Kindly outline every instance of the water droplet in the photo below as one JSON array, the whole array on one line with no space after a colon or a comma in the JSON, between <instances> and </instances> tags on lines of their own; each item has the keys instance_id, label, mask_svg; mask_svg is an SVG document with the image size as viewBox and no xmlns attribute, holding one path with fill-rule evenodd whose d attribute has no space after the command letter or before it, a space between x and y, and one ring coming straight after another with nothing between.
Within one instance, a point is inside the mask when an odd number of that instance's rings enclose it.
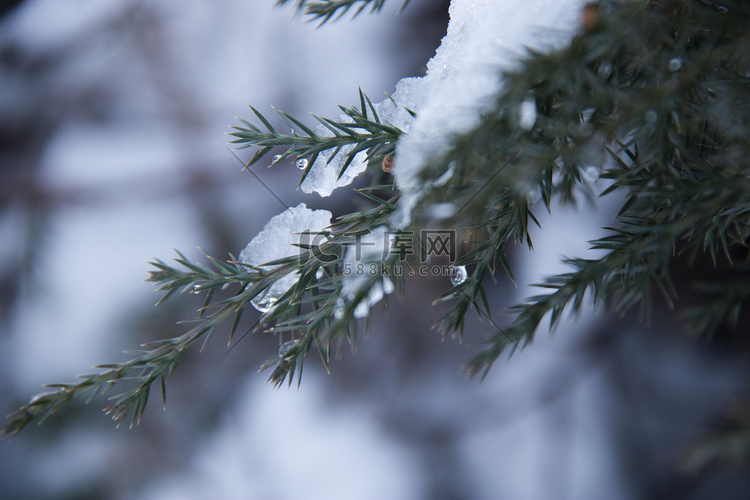
<instances>
[{"instance_id":1,"label":"water droplet","mask_svg":"<svg viewBox=\"0 0 750 500\"><path fill-rule=\"evenodd\" d=\"M273 165L277 163L282 159L282 155L278 154L280 155L277 155L273 156L272 160L271 165Z\"/></svg>"},{"instance_id":2,"label":"water droplet","mask_svg":"<svg viewBox=\"0 0 750 500\"><path fill-rule=\"evenodd\" d=\"M594 181L598 180L600 174L599 169L594 166L588 166L583 172L584 177L588 180L593 182Z\"/></svg>"},{"instance_id":3,"label":"water droplet","mask_svg":"<svg viewBox=\"0 0 750 500\"><path fill-rule=\"evenodd\" d=\"M455 286L459 285L467 280L468 274L465 266L451 266L451 283Z\"/></svg>"},{"instance_id":4,"label":"water droplet","mask_svg":"<svg viewBox=\"0 0 750 500\"><path fill-rule=\"evenodd\" d=\"M668 65L668 69L673 72L679 71L681 69L682 65L683 64L681 59L679 58L674 58L669 61Z\"/></svg>"},{"instance_id":5,"label":"water droplet","mask_svg":"<svg viewBox=\"0 0 750 500\"><path fill-rule=\"evenodd\" d=\"M648 110L645 114L645 119L647 123L651 124L655 123L658 117L656 111L652 110Z\"/></svg>"},{"instance_id":6,"label":"water droplet","mask_svg":"<svg viewBox=\"0 0 750 500\"><path fill-rule=\"evenodd\" d=\"M194 285L191 291L191 293L195 294L199 294L202 291L199 285Z\"/></svg>"},{"instance_id":7,"label":"water droplet","mask_svg":"<svg viewBox=\"0 0 750 500\"><path fill-rule=\"evenodd\" d=\"M296 343L296 341L292 340L293 341L288 341L281 344L278 351L278 355L280 359L285 359L287 358L290 351L292 350Z\"/></svg>"},{"instance_id":8,"label":"water droplet","mask_svg":"<svg viewBox=\"0 0 750 500\"><path fill-rule=\"evenodd\" d=\"M295 163L296 167L302 170L306 169L308 165L308 160L305 158L299 158Z\"/></svg>"},{"instance_id":9,"label":"water droplet","mask_svg":"<svg viewBox=\"0 0 750 500\"><path fill-rule=\"evenodd\" d=\"M334 310L334 315L335 319L342 319L345 313L345 304L343 299L339 298L336 302L336 306Z\"/></svg>"},{"instance_id":10,"label":"water droplet","mask_svg":"<svg viewBox=\"0 0 750 500\"><path fill-rule=\"evenodd\" d=\"M278 300L277 297L269 296L265 295L257 296L251 300L251 304L260 312L265 313L271 310L274 306Z\"/></svg>"}]
</instances>

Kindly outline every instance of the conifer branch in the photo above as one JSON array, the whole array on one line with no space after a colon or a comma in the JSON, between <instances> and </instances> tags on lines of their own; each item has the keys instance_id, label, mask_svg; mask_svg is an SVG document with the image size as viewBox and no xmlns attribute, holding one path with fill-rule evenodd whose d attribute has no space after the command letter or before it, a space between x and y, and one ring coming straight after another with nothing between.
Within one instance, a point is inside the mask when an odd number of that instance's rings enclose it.
<instances>
[{"instance_id":1,"label":"conifer branch","mask_svg":"<svg viewBox=\"0 0 750 500\"><path fill-rule=\"evenodd\" d=\"M310 16L310 20L320 20L320 26L331 20L338 20L352 8L358 6L354 11L353 17L357 16L369 6L371 13L379 12L385 4L387 0L297 0L296 10L303 10L306 15ZM278 0L276 4L283 5L289 2L289 0ZM404 0L400 10L403 10L410 0Z\"/></svg>"},{"instance_id":2,"label":"conifer branch","mask_svg":"<svg viewBox=\"0 0 750 500\"><path fill-rule=\"evenodd\" d=\"M301 255L269 262L257 268L232 261L224 262L206 254L211 267L193 262L179 252L176 261L180 267L173 267L157 259L147 281L155 283L164 294L157 304L162 302L177 292L206 295L198 316L182 323L196 323L195 327L183 335L142 345L146 350L129 352L136 357L122 363L95 366L105 372L80 376L83 380L74 384L53 384L46 386L57 390L39 395L8 416L8 421L0 430L0 437L17 435L25 426L34 421L40 422L85 393L90 393L88 400L114 386L131 385L129 389L110 397L111 404L104 409L119 425L130 417L130 427L139 423L154 383L160 382L163 402L166 403L166 382L174 371L186 349L201 339L205 345L219 326L233 318L229 333L230 342L244 310L254 298L265 293L276 281L292 273L298 273L300 278L288 292L279 298L274 308L262 315L258 327L292 338L280 345L279 352L264 363L260 370L274 368L268 380L275 385L292 382L295 374L300 381L304 357L315 346L326 368L333 347L344 341L357 342L357 321L355 311L361 302L366 301L372 287L378 284L374 277L362 285L355 297L341 297L341 264L347 245L355 242L356 235L368 232L384 224L395 206L396 198L382 201L372 209L345 216L331 226L326 241L317 246L300 244ZM228 298L213 300L215 292L228 286L238 286L238 291ZM388 186L379 186L383 189L393 189ZM318 279L319 270L324 276ZM371 200L379 199L370 195Z\"/></svg>"},{"instance_id":3,"label":"conifer branch","mask_svg":"<svg viewBox=\"0 0 750 500\"><path fill-rule=\"evenodd\" d=\"M589 165L612 183L604 194L619 190L628 193L612 235L593 243L595 248L610 252L599 261L568 260L576 271L551 278L541 286L555 290L552 294L533 297L513 310L519 314L510 327L494 333L490 346L467 365L471 374L484 374L507 346L529 343L544 315L551 312L553 325L568 304L578 311L587 288L592 290L595 301L602 301L620 311L639 304L645 316L649 311L652 286L660 290L670 304L676 297L666 268L675 254L685 252L692 257L707 251L715 261L723 255L731 262L731 248L748 246L750 150L745 134L729 128L728 123L746 123L745 112L724 107L722 116L712 111L720 97L709 89L727 88L725 82L739 77L734 68L748 64L738 60L737 51L750 49L749 36L740 27L706 32L702 26L718 24L721 13L709 7L689 9L665 23L657 2L651 9L608 3L595 28L576 37L568 48L553 54L532 53L519 71L505 75L506 89L499 95L495 112L488 113L476 129L456 140L449 154L423 171L424 179L434 178L453 165L453 198L462 209L445 223L488 229L488 236L463 260L475 266L473 277L464 284L466 295L449 292L443 298L457 298L456 308L448 312L439 325L444 332L460 332L464 312L481 297L481 277L493 272L504 243L512 238L531 244L526 224L537 222L525 197L528 190L537 190L549 211L552 198L574 202L577 193L591 196L583 174ZM656 53L652 39L673 40L680 59L662 61L663 73L654 72ZM522 101L532 98L537 114L532 128L519 127L519 111ZM446 195L439 189L427 195L415 212L427 219L430 206ZM728 315L713 307L702 312ZM709 326L715 320L703 317L702 321ZM614 151L606 145L620 142Z\"/></svg>"},{"instance_id":4,"label":"conifer branch","mask_svg":"<svg viewBox=\"0 0 750 500\"><path fill-rule=\"evenodd\" d=\"M603 1L585 27L565 49L545 54L531 51L517 69L503 75L504 86L475 129L454 138L445 156L431 159L420 173L426 186L411 216L411 231L430 227L435 204L452 204L455 209L441 224L466 230L468 249L455 264L467 266L472 272L438 299L452 306L437 324L443 335L462 336L466 313L472 308L492 321L495 310L483 289L500 267L511 281L514 277L503 248L514 241L533 249L528 226L539 223L533 212L536 196L551 213L553 202L574 203L582 197L596 198L589 177L598 177L608 184L602 195L621 192L625 200L607 236L590 243L605 254L597 259L566 259L572 271L547 278L540 286L550 293L533 296L510 310L516 315L508 327L497 327L485 347L465 366L470 375L484 376L507 347L523 347L531 342L546 316L552 329L566 312L579 312L588 296L593 303L621 313L637 306L646 319L656 292L671 306L679 298L668 269L676 255L709 255L715 264L726 260L737 272L748 270L732 256L747 251L750 234L750 96L750 37L745 20L750 19L748 2L678 2L655 0L648 3ZM150 279L169 297L176 292L203 293L206 298L192 330L180 337L159 342L126 363L102 366L104 373L84 376L78 384L55 384L56 391L38 396L12 415L0 434L15 434L31 421L43 418L80 395L128 382L134 387L115 396L107 410L119 424L129 416L137 425L154 382L166 382L186 348L200 339L207 341L219 325L233 317L230 340L245 306L287 275L299 278L261 318L259 326L280 336L280 348L260 368L272 370L269 381L276 385L300 379L304 357L316 349L326 367L335 346L357 340L357 309L382 282L382 276L372 276L351 296L342 296L345 247L365 232L387 225L400 200L397 193L383 200L372 193L391 190L392 186L376 186L363 193L376 206L342 217L326 231L327 240L316 246L301 246L301 254L257 267L207 257L212 267L195 264L179 254L177 268L156 260ZM369 99L360 90L360 108L341 108L346 116L335 120L314 116L321 126L315 131L284 112L276 111L292 132L282 135L263 114L251 107L259 126L246 121L232 133L236 145L259 148L247 165L255 164L277 147L286 149L274 158L309 159L302 181L321 154L344 155L341 176L357 154L365 151L373 161L392 155L403 131L380 119ZM714 298L690 310L687 316L699 333L710 334L721 324L733 325L750 291L745 279L707 285ZM385 0L298 0L297 8L323 23L346 13L350 8L380 10ZM728 457L737 442L743 457L750 456L746 420L728 436L723 434L693 462L706 463ZM238 289L231 297L214 301L214 292L229 285ZM383 257L382 266L402 266L394 255ZM743 22L726 23L727 10ZM522 117L522 109L532 110L532 120Z\"/></svg>"},{"instance_id":5,"label":"conifer branch","mask_svg":"<svg viewBox=\"0 0 750 500\"><path fill-rule=\"evenodd\" d=\"M123 363L100 365L94 368L105 369L102 373L79 376L84 380L74 384L54 384L46 386L57 390L34 397L31 401L9 416L9 422L0 429L0 436L15 435L32 421L42 421L74 399L90 391L89 400L113 386L130 385L134 387L110 397L111 403L105 410L119 425L131 415L131 426L139 422L148 400L152 384L160 380L163 402L166 398L165 384L175 369L186 349L202 337L210 338L217 327L227 319L238 314L255 294L255 288L247 286L258 281L258 277L208 256L210 262L216 266L215 270L202 265L193 264L180 253L177 262L186 267L187 271L175 269L158 260L152 264L158 269L151 272L149 280L161 284L160 289L166 292L159 303L178 291L207 292L212 295L214 290L238 282L241 286L239 293L212 305L218 309L209 315L202 315L191 321L198 322L197 326L181 336L141 345L149 349L128 352L137 356Z\"/></svg>"},{"instance_id":6,"label":"conifer branch","mask_svg":"<svg viewBox=\"0 0 750 500\"><path fill-rule=\"evenodd\" d=\"M364 151L368 152L368 158L377 162L388 156L393 154L396 142L403 132L395 126L381 121L371 100L359 89L361 108L339 106L345 114L339 121L313 115L321 125L322 130L314 131L297 119L281 111L275 110L285 123L292 130L291 134L284 134L276 130L267 118L250 105L251 109L266 131L246 120L239 119L246 127L232 126L236 131L229 134L237 138L230 143L243 144L242 148L251 147L260 148L248 163L248 167L259 161L274 148L279 147L287 148L284 152L274 157L272 165L285 158L303 159L307 161L300 183L302 183L321 153L331 151L327 164L340 154L344 154L345 160L338 175L342 176L357 154Z\"/></svg>"}]
</instances>

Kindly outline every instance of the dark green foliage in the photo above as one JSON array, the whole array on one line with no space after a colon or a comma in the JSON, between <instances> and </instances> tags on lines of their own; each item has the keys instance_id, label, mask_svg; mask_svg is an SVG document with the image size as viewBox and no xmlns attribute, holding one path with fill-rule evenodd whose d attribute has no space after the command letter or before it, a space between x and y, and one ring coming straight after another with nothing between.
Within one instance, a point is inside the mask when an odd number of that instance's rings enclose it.
<instances>
[{"instance_id":1,"label":"dark green foliage","mask_svg":"<svg viewBox=\"0 0 750 500\"><path fill-rule=\"evenodd\" d=\"M504 75L504 86L477 128L454 139L447 156L431 160L422 174L426 188L412 214L411 231L428 227L430 207L449 198L459 208L444 226L466 229L468 249L457 264L469 267L470 276L437 299L452 305L438 325L444 335L462 336L465 315L472 307L497 327L484 346L465 366L469 374L484 376L506 348L528 345L546 317L553 327L567 311L579 311L586 297L612 311L622 312L635 308L647 319L656 293L670 306L677 304L682 291L675 286L668 270L677 256L687 256L688 263L704 255L737 271L735 280L696 284L712 295L705 303L688 305L684 316L692 330L707 337L724 324L733 328L750 292L747 277L747 242L750 235L750 3L742 1L657 0L620 2L606 1L588 6L585 27L566 48L547 54L531 52L516 71ZM207 293L196 329L128 362L33 401L17 412L2 432L13 434L39 416L53 411L81 392L127 379L135 381L136 388L117 397L109 410L119 422L130 413L137 422L152 382L168 378L183 349L200 337L209 337L219 323L240 314L251 299L270 287L279 277L298 271L300 279L259 322L280 335L281 349L263 365L273 369L270 379L276 385L300 376L305 355L314 347L327 364L332 346L356 340L357 321L353 311L377 281L376 277L340 310L343 245L357 235L386 224L399 202L398 193L386 200L362 191L375 205L371 210L345 215L331 229L327 241L299 257L275 262L271 272L211 260L216 271L179 259L186 272L157 261L151 277L168 296L180 289ZM609 184L603 195L618 192L625 199L608 236L590 243L604 253L600 259L569 259L570 272L548 278L539 286L546 291L512 308L515 317L508 326L497 326L484 288L499 266L513 280L503 245L517 240L532 248L528 224L537 224L529 198L529 190L538 190L547 211L555 200L573 204L580 196L596 199L585 173L593 168ZM381 122L371 102L361 93L361 108L342 108L347 117L342 122L315 117L332 135L323 137L287 114L279 113L288 126L305 134L280 134L262 114L252 109L262 126L247 121L233 133L236 143L259 148L250 165L277 147L286 148L281 157L316 159L323 151L345 152L348 166L356 152L366 151L374 163L393 155L402 130ZM693 455L692 464L719 461L728 453L739 460L750 456L746 417ZM384 1L300 1L296 6L323 23L353 7L380 10ZM521 126L518 112L524 102L534 102L537 115L532 127ZM240 287L234 297L212 303L212 291L229 283ZM451 179L439 184L428 182L446 174Z\"/></svg>"},{"instance_id":2,"label":"dark green foliage","mask_svg":"<svg viewBox=\"0 0 750 500\"><path fill-rule=\"evenodd\" d=\"M532 54L521 71L506 76L507 92L500 96L496 113L486 117L484 122L446 162L460 158L462 148L497 151L498 158L514 156L513 164L494 177L461 214L459 224L471 214L485 225L489 219L499 222L497 229L517 239L528 239L524 219L535 220L523 197L511 195L523 175L531 185L538 185L547 207L554 195L568 201L581 186L581 169L594 164L611 183L605 194L621 190L627 196L610 236L591 243L608 253L599 260L572 260L573 272L550 278L543 286L554 293L533 297L517 308L519 315L511 326L493 337L490 347L469 364L470 373L484 373L509 342L529 341L546 313L551 312L553 325L567 303L577 310L587 289L595 300L621 312L637 305L647 316L654 290L671 303L677 298L667 270L673 256L684 252L693 257L707 251L715 261L721 257L731 260L730 247L747 247L750 207L750 145L748 138L750 91L748 4L740 2L733 7L731 20L723 9L694 2L655 2L647 3L604 3L597 26L575 38L570 47L556 54ZM515 127L513 111L529 95L535 99L539 115L534 130L522 131ZM463 175L479 184L492 173L480 163L462 164L471 170ZM739 304L747 297L747 288L731 289L731 303ZM695 317L706 326L715 322L711 319ZM718 303L727 303L728 295Z\"/></svg>"}]
</instances>

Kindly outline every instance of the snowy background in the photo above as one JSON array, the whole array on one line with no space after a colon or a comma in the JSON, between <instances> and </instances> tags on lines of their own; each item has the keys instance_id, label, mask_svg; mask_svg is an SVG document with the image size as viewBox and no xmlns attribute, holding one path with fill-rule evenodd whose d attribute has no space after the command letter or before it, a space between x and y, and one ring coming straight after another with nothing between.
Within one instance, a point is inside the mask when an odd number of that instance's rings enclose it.
<instances>
[{"instance_id":1,"label":"snowy background","mask_svg":"<svg viewBox=\"0 0 750 500\"><path fill-rule=\"evenodd\" d=\"M552 339L541 332L535 345L507 360L501 360L482 384L464 381L458 370L471 345L441 340L430 328L441 312L429 304L447 284L437 278L409 281L405 303L392 299L387 316L375 308L373 333L353 353L345 349L329 377L311 357L301 388L273 390L255 370L279 345L270 335L250 334L229 351L219 334L202 353L189 353L168 385L166 411L154 397L138 429L117 428L99 411L105 400L73 405L40 427L31 427L13 441L0 441L0 499L417 499L514 499L747 498L750 486L743 475L719 472L696 479L680 475L675 468L680 450L708 424L749 373L729 349L700 350L680 336L666 315L657 315L648 330L633 320L589 314L561 326ZM447 2L413 0L405 12L396 16L397 1L380 13L316 28L270 0L108 0L28 0L3 4L0 24L0 320L0 406L10 413L45 383L67 382L96 364L125 360L122 350L185 331L174 322L191 316L199 298L181 295L154 309L158 296L144 279L150 258L171 259L174 247L199 260L198 246L219 257L238 252L282 207L225 149L227 126L250 114L247 102L266 113L272 105L296 115L338 116L337 104L356 105L358 86L377 101L404 76L421 76L448 26ZM536 254L514 258L520 284L560 270L554 263L559 255L584 256L586 241L599 235L599 225L612 223L611 207L604 204L600 211L588 206L550 218L538 211L544 230L535 235ZM253 168L283 201L341 213L356 209L358 202L345 187L327 199L295 191L300 172L290 163L268 169L262 164ZM525 284L514 290L501 280L489 297L500 309L530 293ZM471 320L467 328L470 342L493 332L490 324ZM257 319L254 311L246 317L245 329ZM544 11L545 0L528 3Z\"/></svg>"}]
</instances>

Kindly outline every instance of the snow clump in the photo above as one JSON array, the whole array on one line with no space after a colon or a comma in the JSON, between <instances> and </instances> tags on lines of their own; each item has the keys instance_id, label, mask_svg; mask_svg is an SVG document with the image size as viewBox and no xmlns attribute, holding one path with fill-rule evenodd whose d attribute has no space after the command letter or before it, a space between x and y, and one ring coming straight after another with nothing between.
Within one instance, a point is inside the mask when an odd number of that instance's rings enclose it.
<instances>
[{"instance_id":1,"label":"snow clump","mask_svg":"<svg viewBox=\"0 0 750 500\"><path fill-rule=\"evenodd\" d=\"M425 187L418 175L430 161L447 153L452 145L452 137L468 132L479 124L482 113L489 111L502 85L501 71L512 67L519 59L527 55L525 47L548 49L561 46L569 40L578 22L581 8L587 0L543 0L530 3L526 0L452 0L449 8L450 20L446 34L432 59L428 62L426 76L405 78L399 81L392 96L374 105L381 121L392 124L405 132L397 146L394 174L396 185L404 194L390 225L400 229L409 223L411 210ZM316 192L325 197L337 188L348 185L367 168L366 152L359 153L339 180L338 174L351 147L343 149L330 161L331 150L320 154L301 186L305 193ZM533 101L527 100L518 111L522 128L532 128L536 117ZM315 133L325 136L334 135L325 126L319 126ZM417 113L416 120L407 110ZM347 117L342 115L338 121L345 121Z\"/></svg>"},{"instance_id":2,"label":"snow clump","mask_svg":"<svg viewBox=\"0 0 750 500\"><path fill-rule=\"evenodd\" d=\"M421 78L409 78L400 80L392 97L400 106L395 106L390 98L377 105L382 120L391 122L408 132L397 143L394 173L396 185L404 194L390 225L399 229L410 223L410 213L424 187L418 175L430 161L447 153L451 147L453 137L467 132L479 125L482 113L489 111L502 85L501 71L512 68L516 61L527 55L526 46L538 49L550 49L567 43L578 23L581 8L587 0L543 0L535 2L524 0L452 0L449 11L450 19L447 33L433 58L428 62L426 75ZM520 112L523 118L522 125L528 127L533 126L531 108L527 104ZM418 114L411 124L404 124L403 106Z\"/></svg>"},{"instance_id":3,"label":"snow clump","mask_svg":"<svg viewBox=\"0 0 750 500\"><path fill-rule=\"evenodd\" d=\"M342 176L338 178L339 173L347 159L348 153L353 149L354 145L345 146L331 159L334 150L322 151L309 170L308 174L300 186L304 193L316 192L322 197L330 196L333 190L351 184L356 177L366 170L367 164L367 154L364 150L356 154ZM314 130L317 135L324 137L333 137L333 132L326 127L321 125ZM343 115L338 118L339 122L346 123L347 116Z\"/></svg>"},{"instance_id":4,"label":"snow clump","mask_svg":"<svg viewBox=\"0 0 750 500\"><path fill-rule=\"evenodd\" d=\"M308 232L313 235L321 232L331 224L332 213L326 210L309 210L303 202L293 208L289 208L280 214L275 216L268 221L258 235L254 237L242 251L239 256L239 262L267 270L272 270L273 266L263 266L263 264L279 259L300 254L305 251L296 245L306 241L300 233ZM252 301L253 306L261 312L266 312L272 308L276 301L294 285L299 278L299 273L290 273L275 282L266 292L255 297Z\"/></svg>"}]
</instances>

